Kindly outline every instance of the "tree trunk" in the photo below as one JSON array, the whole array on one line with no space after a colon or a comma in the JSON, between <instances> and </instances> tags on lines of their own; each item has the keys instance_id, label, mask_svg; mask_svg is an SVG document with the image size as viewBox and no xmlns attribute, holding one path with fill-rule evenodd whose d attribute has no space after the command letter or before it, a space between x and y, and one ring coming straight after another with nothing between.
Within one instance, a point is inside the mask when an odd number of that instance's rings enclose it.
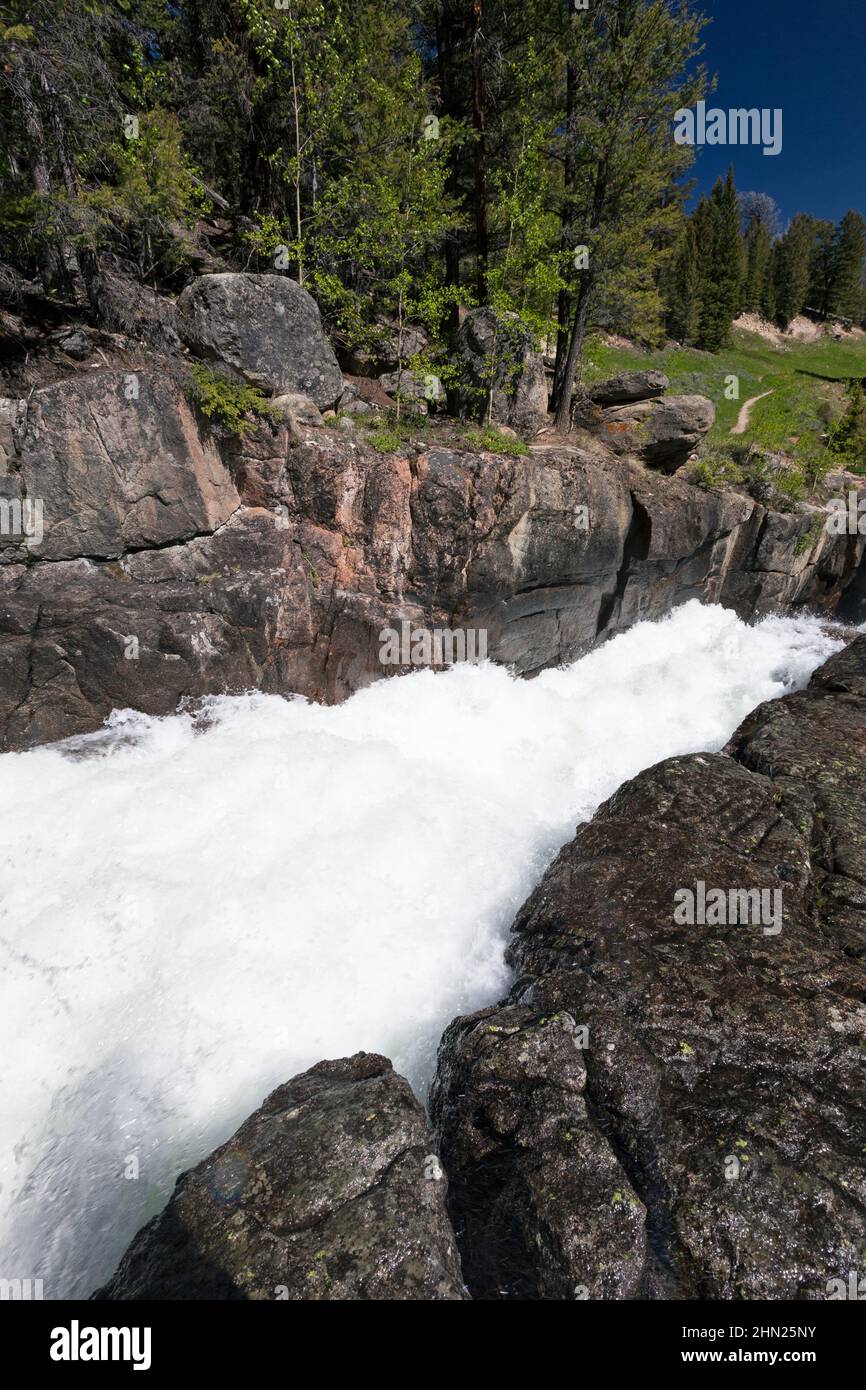
<instances>
[{"instance_id":1,"label":"tree trunk","mask_svg":"<svg viewBox=\"0 0 866 1390\"><path fill-rule=\"evenodd\" d=\"M566 113L563 182L563 206L560 245L564 260L572 244L573 207L570 200L574 190L575 174L575 113L577 76L574 64L569 61L566 65ZM568 328L571 316L571 296L567 288L563 287L558 293L557 306L557 335L553 390L553 410L558 410L565 379L568 350ZM569 23L574 23L574 11L570 9Z\"/></svg>"},{"instance_id":2,"label":"tree trunk","mask_svg":"<svg viewBox=\"0 0 866 1390\"><path fill-rule=\"evenodd\" d=\"M586 336L592 293L592 280L589 272L585 272L580 284L566 363L564 369L561 393L556 409L555 428L562 435L567 434L571 427L571 414L577 364L581 357Z\"/></svg>"},{"instance_id":3,"label":"tree trunk","mask_svg":"<svg viewBox=\"0 0 866 1390\"><path fill-rule=\"evenodd\" d=\"M453 75L453 16L451 12L451 0L446 0L437 11L436 34L437 62L442 113L452 117L456 115ZM444 248L445 270L445 285L449 288L458 288L460 284L460 252L459 233L455 230L449 230L446 235ZM459 306L455 295L449 304L447 325L449 333L453 336L459 327ZM446 187L449 194L455 197L458 187L456 164L456 155L452 153L448 178ZM453 404L453 388L448 388L449 410Z\"/></svg>"},{"instance_id":4,"label":"tree trunk","mask_svg":"<svg viewBox=\"0 0 866 1390\"><path fill-rule=\"evenodd\" d=\"M484 75L483 0L473 0L472 72L473 84L473 126L476 133L474 156L475 246L476 256L476 287L479 303L486 302L489 249L486 168L486 99Z\"/></svg>"},{"instance_id":5,"label":"tree trunk","mask_svg":"<svg viewBox=\"0 0 866 1390\"><path fill-rule=\"evenodd\" d=\"M569 340L569 328L571 320L571 297L566 289L561 288L557 298L557 326L556 347L552 399L552 407L554 411L558 408L564 382Z\"/></svg>"},{"instance_id":6,"label":"tree trunk","mask_svg":"<svg viewBox=\"0 0 866 1390\"><path fill-rule=\"evenodd\" d=\"M567 360L564 371L560 396L556 409L556 429L565 435L571 427L571 412L574 390L576 369L581 356L586 336L593 292L598 272L598 258L600 246L599 233L608 192L610 150L602 158L595 175L592 205L585 242L591 247L589 268L581 272Z\"/></svg>"}]
</instances>

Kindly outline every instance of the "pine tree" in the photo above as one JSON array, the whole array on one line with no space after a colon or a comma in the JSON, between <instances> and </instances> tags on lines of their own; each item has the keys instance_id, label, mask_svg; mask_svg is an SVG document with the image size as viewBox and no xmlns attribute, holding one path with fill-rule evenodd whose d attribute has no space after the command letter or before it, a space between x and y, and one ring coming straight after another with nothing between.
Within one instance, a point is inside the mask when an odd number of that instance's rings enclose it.
<instances>
[{"instance_id":1,"label":"pine tree","mask_svg":"<svg viewBox=\"0 0 866 1390\"><path fill-rule=\"evenodd\" d=\"M829 312L849 317L857 320L862 312L863 294L864 259L866 255L866 222L861 214L850 210L842 219L836 234L834 270L828 305Z\"/></svg>"},{"instance_id":2,"label":"pine tree","mask_svg":"<svg viewBox=\"0 0 866 1390\"><path fill-rule=\"evenodd\" d=\"M704 73L689 74L689 64L698 51L702 21L685 6L673 8L664 0L598 0L569 32L572 63L581 76L575 93L576 187L585 191L575 225L577 243L589 249L589 263L574 287L567 353L556 408L556 426L563 434L569 430L576 375L593 309L605 284L630 267L643 267L644 281L637 293L655 292L648 263L657 254L665 231L678 217L677 203L664 199L677 175L682 173L692 158L692 151L671 141L670 124L677 109L690 103L704 88Z\"/></svg>"},{"instance_id":3,"label":"pine tree","mask_svg":"<svg viewBox=\"0 0 866 1390\"><path fill-rule=\"evenodd\" d=\"M709 201L710 217L707 228L707 245L704 261L704 289L701 322L701 346L710 351L718 351L730 341L732 322L739 312L743 269L743 246L739 228L739 215L732 168L725 181L717 181Z\"/></svg>"},{"instance_id":4,"label":"pine tree","mask_svg":"<svg viewBox=\"0 0 866 1390\"><path fill-rule=\"evenodd\" d=\"M696 344L700 334L702 279L694 219L687 219L682 229L668 283L668 306L667 327L672 337L688 346Z\"/></svg>"},{"instance_id":5,"label":"pine tree","mask_svg":"<svg viewBox=\"0 0 866 1390\"><path fill-rule=\"evenodd\" d=\"M812 309L826 319L830 313L837 272L838 253L837 246L837 229L831 221L822 220L815 223L815 237L806 307Z\"/></svg>"},{"instance_id":6,"label":"pine tree","mask_svg":"<svg viewBox=\"0 0 866 1390\"><path fill-rule=\"evenodd\" d=\"M866 392L860 382L852 382L848 390L849 403L846 411L831 433L830 446L833 452L843 457L853 469L859 472L866 470Z\"/></svg>"},{"instance_id":7,"label":"pine tree","mask_svg":"<svg viewBox=\"0 0 866 1390\"><path fill-rule=\"evenodd\" d=\"M784 328L806 307L815 245L815 220L806 214L796 214L780 243L776 264L775 281L777 317Z\"/></svg>"},{"instance_id":8,"label":"pine tree","mask_svg":"<svg viewBox=\"0 0 866 1390\"><path fill-rule=\"evenodd\" d=\"M762 311L765 318L772 322L776 321L778 315L777 292L778 269L780 250L780 242L775 242L772 248L762 299Z\"/></svg>"},{"instance_id":9,"label":"pine tree","mask_svg":"<svg viewBox=\"0 0 866 1390\"><path fill-rule=\"evenodd\" d=\"M752 215L745 235L746 263L746 273L742 299L744 311L755 313L764 313L773 252L771 235L765 223L759 216Z\"/></svg>"}]
</instances>

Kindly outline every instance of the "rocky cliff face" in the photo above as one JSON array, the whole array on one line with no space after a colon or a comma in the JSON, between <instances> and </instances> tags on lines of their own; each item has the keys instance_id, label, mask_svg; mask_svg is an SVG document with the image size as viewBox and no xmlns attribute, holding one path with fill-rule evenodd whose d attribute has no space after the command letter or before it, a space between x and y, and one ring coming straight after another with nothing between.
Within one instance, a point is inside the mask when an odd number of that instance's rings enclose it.
<instances>
[{"instance_id":1,"label":"rocky cliff face","mask_svg":"<svg viewBox=\"0 0 866 1390\"><path fill-rule=\"evenodd\" d=\"M7 505L42 499L42 543L5 525L0 547L0 738L7 749L95 729L114 706L169 714L180 698L255 688L337 701L388 671L379 663L379 631L405 617L418 625L487 628L489 656L527 674L572 659L594 642L694 596L735 607L744 617L800 603L833 609L860 561L863 537L830 537L820 530L820 514L776 514L738 492L704 492L599 447L537 446L527 457L513 458L420 442L384 455L279 399L283 417L263 420L241 440L217 440L170 374L150 366L131 373L92 368L5 403L0 420L5 469L0 491Z\"/></svg>"},{"instance_id":2,"label":"rocky cliff face","mask_svg":"<svg viewBox=\"0 0 866 1390\"><path fill-rule=\"evenodd\" d=\"M467 1284L475 1297L596 1298L825 1299L863 1268L866 1242L866 642L862 637L818 672L808 690L758 708L738 730L725 754L671 758L624 785L560 854L517 917L509 956L518 980L504 1005L453 1022L442 1043L433 1106ZM760 913L743 907L740 892L766 893ZM721 889L724 899L701 913L700 900Z\"/></svg>"}]
</instances>

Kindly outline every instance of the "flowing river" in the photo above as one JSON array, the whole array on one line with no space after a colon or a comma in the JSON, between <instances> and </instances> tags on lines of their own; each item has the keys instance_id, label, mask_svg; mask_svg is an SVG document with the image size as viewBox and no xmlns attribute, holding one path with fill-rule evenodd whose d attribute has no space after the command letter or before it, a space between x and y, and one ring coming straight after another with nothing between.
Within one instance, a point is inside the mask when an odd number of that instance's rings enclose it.
<instances>
[{"instance_id":1,"label":"flowing river","mask_svg":"<svg viewBox=\"0 0 866 1390\"><path fill-rule=\"evenodd\" d=\"M557 850L624 780L669 755L720 748L751 708L806 683L812 670L842 645L814 617L772 618L748 627L727 611L694 601L660 622L642 624L571 665L525 682L492 665L411 674L378 683L335 709L263 695L208 700L203 712L160 719L118 712L103 733L0 759L0 936L4 1034L0 1065L0 1278L42 1278L45 1298L85 1296L108 1276L137 1228L164 1204L178 1174L227 1138L274 1086L319 1060L364 1050L383 1052L423 1095L432 1076L439 1036L452 1017L496 1000L508 984L502 951L513 916Z\"/></svg>"}]
</instances>

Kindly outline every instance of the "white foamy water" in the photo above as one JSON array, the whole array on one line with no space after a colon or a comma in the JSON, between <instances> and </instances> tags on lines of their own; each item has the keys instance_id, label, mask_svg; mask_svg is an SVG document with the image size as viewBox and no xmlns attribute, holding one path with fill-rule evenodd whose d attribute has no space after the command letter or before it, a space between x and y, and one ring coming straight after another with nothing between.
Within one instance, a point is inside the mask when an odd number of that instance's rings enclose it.
<instances>
[{"instance_id":1,"label":"white foamy water","mask_svg":"<svg viewBox=\"0 0 866 1390\"><path fill-rule=\"evenodd\" d=\"M495 667L458 667L443 675L421 672L379 683L335 709L261 695L209 701L207 728L186 715L157 720L127 712L113 717L109 734L0 758L0 950L4 1023L0 1070L0 1278L43 1278L46 1298L86 1294L108 1276L137 1227L164 1204L177 1175L225 1139L273 1087L320 1059L364 1050L384 1052L422 1093L431 1078L440 1032L454 1015L493 1002L508 984L502 950L512 918L557 849L622 781L668 755L720 747L751 708L806 681L813 668L840 646L811 618L771 619L749 628L729 612L693 602L660 623L640 625L574 664L526 683Z\"/></svg>"}]
</instances>

